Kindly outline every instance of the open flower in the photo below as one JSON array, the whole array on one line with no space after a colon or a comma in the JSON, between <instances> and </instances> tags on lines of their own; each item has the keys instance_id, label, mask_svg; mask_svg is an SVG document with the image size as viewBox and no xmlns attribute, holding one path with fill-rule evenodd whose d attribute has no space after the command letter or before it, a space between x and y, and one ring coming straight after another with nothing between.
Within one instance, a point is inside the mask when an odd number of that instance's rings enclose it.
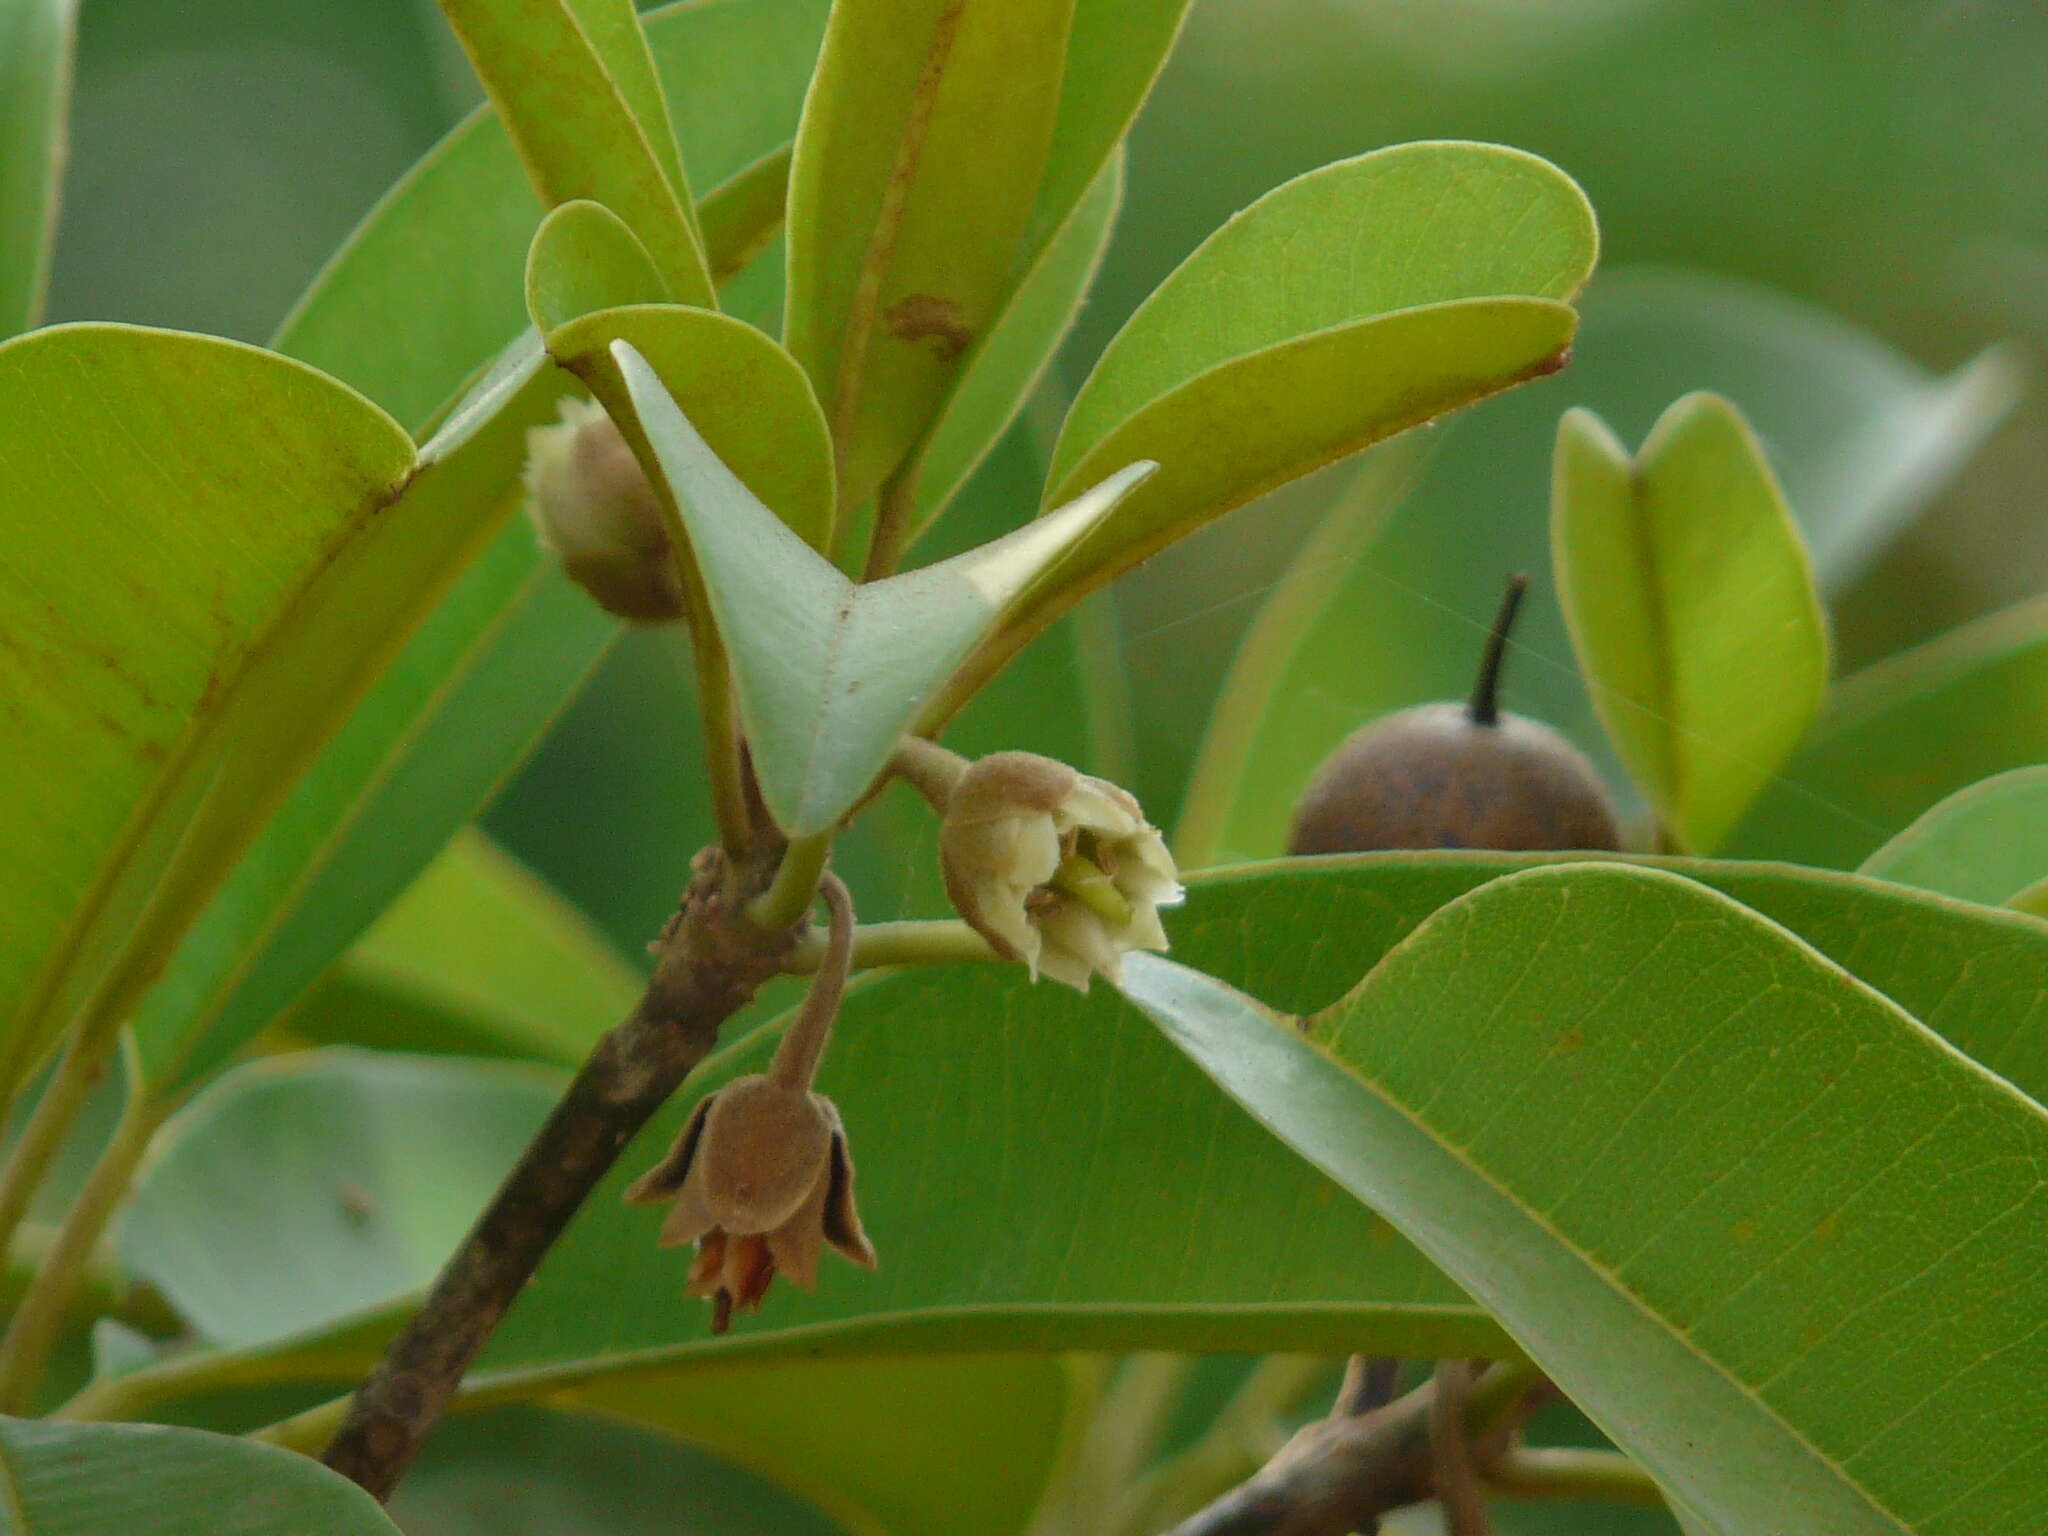
<instances>
[{"instance_id":1,"label":"open flower","mask_svg":"<svg viewBox=\"0 0 2048 1536\"><path fill-rule=\"evenodd\" d=\"M1122 955L1132 949L1165 950L1169 945L1157 911L1182 899L1177 869L1160 836L1129 792L1059 762L1029 753L1005 752L976 761L950 786L940 836L942 870L954 909L1001 954L1085 993L1094 973L1118 981Z\"/></svg>"},{"instance_id":2,"label":"open flower","mask_svg":"<svg viewBox=\"0 0 2048 1536\"><path fill-rule=\"evenodd\" d=\"M614 423L598 405L573 398L563 400L561 423L528 430L528 511L542 545L557 558L565 574L584 588L607 612L638 623L662 623L684 616L685 598L672 544L656 493Z\"/></svg>"},{"instance_id":3,"label":"open flower","mask_svg":"<svg viewBox=\"0 0 2048 1536\"><path fill-rule=\"evenodd\" d=\"M786 1272L801 1288L813 1288L824 1243L854 1262L873 1269L877 1257L862 1228L854 1203L854 1171L837 1107L822 1095L781 1084L766 1074L737 1079L698 1104L666 1158L627 1190L628 1202L646 1204L674 1201L659 1233L661 1246L699 1245L687 1284L689 1295L714 1297L713 1332L724 1332L733 1311L757 1308L777 1271Z\"/></svg>"},{"instance_id":4,"label":"open flower","mask_svg":"<svg viewBox=\"0 0 2048 1536\"><path fill-rule=\"evenodd\" d=\"M778 1270L807 1290L814 1286L823 1245L829 1243L850 1261L872 1269L878 1261L854 1206L854 1170L841 1117L834 1103L811 1088L850 970L853 918L850 899L841 881L827 873L820 884L832 916L827 951L803 1007L784 1034L767 1072L736 1079L699 1102L664 1159L628 1188L625 1197L630 1204L672 1203L658 1238L664 1248L695 1242L698 1251L687 1281L688 1294L714 1298L713 1333L726 1332L733 1311L757 1308Z\"/></svg>"}]
</instances>

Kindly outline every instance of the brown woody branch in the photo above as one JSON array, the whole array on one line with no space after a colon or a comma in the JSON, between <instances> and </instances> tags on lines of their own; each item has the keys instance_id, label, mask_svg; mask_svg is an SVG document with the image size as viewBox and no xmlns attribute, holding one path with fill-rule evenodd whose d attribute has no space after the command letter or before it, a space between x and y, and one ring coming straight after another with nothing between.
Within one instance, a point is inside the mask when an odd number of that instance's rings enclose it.
<instances>
[{"instance_id":1,"label":"brown woody branch","mask_svg":"<svg viewBox=\"0 0 2048 1536\"><path fill-rule=\"evenodd\" d=\"M355 1394L344 1422L323 1455L323 1462L382 1500L397 1486L470 1365L550 1247L635 1134L717 1044L719 1029L778 969L796 934L764 932L747 921L743 908L767 883L768 868L752 863L738 868L714 847L696 856L691 886L658 942L655 974L631 1014L599 1042L499 1190L443 1269L420 1309Z\"/></svg>"},{"instance_id":2,"label":"brown woody branch","mask_svg":"<svg viewBox=\"0 0 2048 1536\"><path fill-rule=\"evenodd\" d=\"M1170 1530L1165 1536L1345 1536L1376 1531L1381 1515L1440 1496L1440 1446L1446 1432L1435 1383L1426 1384L1389 1403L1358 1413L1347 1408L1373 1395L1366 1385L1367 1363L1362 1359L1351 1369L1331 1416L1304 1425L1256 1475ZM1530 1413L1553 1392L1547 1383L1539 1381L1508 1392L1495 1413L1474 1404L1482 1425L1465 1420L1462 1448L1469 1453L1469 1465L1482 1471L1509 1451ZM1477 1386L1476 1399L1489 1405L1522 1376L1499 1366Z\"/></svg>"}]
</instances>

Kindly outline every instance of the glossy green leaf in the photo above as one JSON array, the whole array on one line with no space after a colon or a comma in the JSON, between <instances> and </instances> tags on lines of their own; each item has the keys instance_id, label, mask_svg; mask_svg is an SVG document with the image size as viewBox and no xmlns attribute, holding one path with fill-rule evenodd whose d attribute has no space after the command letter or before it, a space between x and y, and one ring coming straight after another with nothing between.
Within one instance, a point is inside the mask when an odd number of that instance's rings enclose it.
<instances>
[{"instance_id":1,"label":"glossy green leaf","mask_svg":"<svg viewBox=\"0 0 2048 1536\"><path fill-rule=\"evenodd\" d=\"M1162 463L1162 473L1035 589L1004 633L1007 647L1067 602L1232 507L1379 440L1562 365L1577 319L1565 303L1584 283L1598 251L1592 212L1575 183L1538 158L1495 146L1446 142L1398 146L1325 167L1273 190L1210 237L1137 310L1105 351L1068 413L1046 488L1049 503L1100 477L1104 466L1144 455Z\"/></svg>"},{"instance_id":2,"label":"glossy green leaf","mask_svg":"<svg viewBox=\"0 0 2048 1536\"><path fill-rule=\"evenodd\" d=\"M1376 716L1428 700L1465 697L1507 570L1544 571L1549 560L1548 491L1559 416L1573 404L1592 407L1628 441L1639 441L1675 397L1704 386L1733 400L1755 427L1813 555L1823 588L1834 592L1943 484L2012 402L2011 361L1993 354L1944 379L1930 375L1872 337L1793 299L1701 274L1637 268L1600 274L1582 303L1585 318L1566 372L1482 404L1444 427L1422 477L1377 537L1342 569L1317 617L1259 691L1256 717L1233 726L1198 772L1221 802L1190 811L1214 829L1197 853L1215 861L1270 856L1283 850L1289 808L1318 763L1344 736ZM1574 665L1561 611L1540 577L1522 612L1506 675L1506 706L1561 728L1623 788L1616 760ZM1844 860L1852 865L1882 834Z\"/></svg>"},{"instance_id":3,"label":"glossy green leaf","mask_svg":"<svg viewBox=\"0 0 2048 1536\"><path fill-rule=\"evenodd\" d=\"M1996 773L2048 760L2048 599L2033 599L1955 630L1933 642L1870 667L1839 684L1803 749L1769 788L1729 844L1733 854L1852 868L1948 794Z\"/></svg>"},{"instance_id":4,"label":"glossy green leaf","mask_svg":"<svg viewBox=\"0 0 2048 1536\"><path fill-rule=\"evenodd\" d=\"M1564 302L1576 295L1592 271L1598 239L1591 208L1570 178L1535 156L1493 145L1433 142L1398 146L1320 168L1270 191L1211 236L1149 297L1113 339L1071 407L1055 457L1053 479L1063 484L1117 426L1201 374L1248 354L1393 311L1509 294Z\"/></svg>"},{"instance_id":5,"label":"glossy green leaf","mask_svg":"<svg viewBox=\"0 0 2048 1536\"><path fill-rule=\"evenodd\" d=\"M784 219L792 147L786 144L764 156L708 193L698 209L713 281L723 287L766 250L781 229Z\"/></svg>"},{"instance_id":6,"label":"glossy green leaf","mask_svg":"<svg viewBox=\"0 0 2048 1536\"><path fill-rule=\"evenodd\" d=\"M1124 159L1120 151L1111 160L1053 240L1045 245L963 367L959 379L906 474L915 487L914 537L942 512L1001 437L1043 375L1080 308L1100 266L1123 198Z\"/></svg>"},{"instance_id":7,"label":"glossy green leaf","mask_svg":"<svg viewBox=\"0 0 2048 1536\"><path fill-rule=\"evenodd\" d=\"M705 257L694 225L689 187L673 181L648 132L577 13L595 8L610 12L616 0L529 0L513 8L488 0L450 0L442 7L497 109L535 190L549 206L585 198L612 208L642 242L677 300L704 305L716 303Z\"/></svg>"},{"instance_id":8,"label":"glossy green leaf","mask_svg":"<svg viewBox=\"0 0 2048 1536\"><path fill-rule=\"evenodd\" d=\"M567 0L568 8L617 93L641 131L661 171L681 201L687 218L693 214L690 186L671 119L670 108L634 0Z\"/></svg>"},{"instance_id":9,"label":"glossy green leaf","mask_svg":"<svg viewBox=\"0 0 2048 1536\"><path fill-rule=\"evenodd\" d=\"M571 320L597 310L666 301L669 296L664 282L643 245L623 221L601 204L579 199L557 205L541 222L529 251L526 273L526 302L529 315L543 336Z\"/></svg>"},{"instance_id":10,"label":"glossy green leaf","mask_svg":"<svg viewBox=\"0 0 2048 1536\"><path fill-rule=\"evenodd\" d=\"M1024 1530L1066 1443L1076 1391L1076 1366L1057 1355L960 1355L919 1358L834 1359L728 1366L599 1382L564 1394L557 1401L650 1425L729 1458L806 1497L858 1536L1011 1536Z\"/></svg>"},{"instance_id":11,"label":"glossy green leaf","mask_svg":"<svg viewBox=\"0 0 2048 1536\"><path fill-rule=\"evenodd\" d=\"M308 663L307 648L324 641L374 656L384 638L373 628L431 577L447 540L400 491L414 469L412 440L371 403L309 368L252 348L183 334L93 324L42 331L0 346L0 461L5 461L13 552L0 585L0 696L12 718L0 789L12 808L0 854L14 892L0 926L0 1083L28 1065L98 988L116 995L136 982L113 965L129 938L185 914L146 910L156 885L174 866L213 872L237 850L234 830L195 814L203 792L243 791L242 817L266 810L325 700L278 703L281 672ZM306 686L343 685L363 671L360 657L344 653L307 666ZM366 576L395 585L366 600Z\"/></svg>"},{"instance_id":12,"label":"glossy green leaf","mask_svg":"<svg viewBox=\"0 0 2048 1536\"><path fill-rule=\"evenodd\" d=\"M121 1239L128 1262L152 1276L212 1345L251 1346L355 1316L425 1283L554 1097L550 1078L521 1071L331 1051L244 1067L210 1088L173 1126L137 1193ZM629 1371L549 1397L551 1402L651 1426L734 1460L809 1498L857 1532L898 1536L1020 1529L1064 1439L1073 1384L1061 1360L1051 1356L719 1363L683 1374ZM346 1354L306 1362L311 1380L344 1379L356 1366Z\"/></svg>"},{"instance_id":13,"label":"glossy green leaf","mask_svg":"<svg viewBox=\"0 0 2048 1536\"><path fill-rule=\"evenodd\" d=\"M40 320L47 285L65 155L77 0L7 0L0 8L0 340L35 326Z\"/></svg>"},{"instance_id":14,"label":"glossy green leaf","mask_svg":"<svg viewBox=\"0 0 2048 1536\"><path fill-rule=\"evenodd\" d=\"M526 527L515 522L498 535L358 708L236 871L144 1005L138 1031L151 1068L169 1085L191 1083L286 1008L407 883L504 778L608 644L616 626L542 560ZM279 336L278 347L343 375L421 429L522 323L518 267L540 210L494 117L474 115L381 204L314 286ZM823 13L815 5L726 0L683 7L651 21L663 67L684 93L676 114L692 130L692 163L716 184L790 132ZM566 387L530 336L504 353L425 455L455 461L424 480L426 490L503 519L519 497L524 428L551 415L554 395ZM734 71L750 80L743 98L710 87Z\"/></svg>"},{"instance_id":15,"label":"glossy green leaf","mask_svg":"<svg viewBox=\"0 0 2048 1536\"><path fill-rule=\"evenodd\" d=\"M345 720L214 895L139 1010L135 1024L144 1071L163 1087L187 1086L211 1072L294 1001L396 895L510 772L610 642L617 625L537 555L526 520L512 517L526 425L551 417L560 377L541 378L436 470L455 478L419 482L449 505L506 522Z\"/></svg>"},{"instance_id":16,"label":"glossy green leaf","mask_svg":"<svg viewBox=\"0 0 2048 1536\"><path fill-rule=\"evenodd\" d=\"M1989 905L2010 904L2033 910L2030 893L2048 881L2048 766L2033 766L2000 773L1949 795L1863 861L1858 873Z\"/></svg>"},{"instance_id":17,"label":"glossy green leaf","mask_svg":"<svg viewBox=\"0 0 2048 1536\"><path fill-rule=\"evenodd\" d=\"M841 0L835 5L796 143L790 181L786 339L825 403L850 505L865 500L921 435L1006 295L1051 148L1075 0L1013 0L1001 5L968 5L962 0Z\"/></svg>"},{"instance_id":18,"label":"glossy green leaf","mask_svg":"<svg viewBox=\"0 0 2048 1536\"><path fill-rule=\"evenodd\" d=\"M844 1527L755 1475L664 1434L588 1415L511 1406L441 1423L393 1497L390 1512L409 1536L543 1536L648 1536L844 1536Z\"/></svg>"},{"instance_id":19,"label":"glossy green leaf","mask_svg":"<svg viewBox=\"0 0 2048 1536\"><path fill-rule=\"evenodd\" d=\"M288 1033L311 1044L348 1043L391 1049L513 1056L571 1068L581 1063L599 1036L625 1016L643 988L642 978L570 905L479 831L470 830L456 837L290 1017Z\"/></svg>"},{"instance_id":20,"label":"glossy green leaf","mask_svg":"<svg viewBox=\"0 0 2048 1536\"><path fill-rule=\"evenodd\" d=\"M684 1256L654 1247L654 1218L619 1201L619 1191L668 1144L698 1096L765 1061L773 1030L737 1041L636 1141L508 1316L473 1384L477 1391L531 1396L633 1371L712 1369L816 1356L1002 1350L1139 1349L1487 1354L1506 1347L1496 1325L1410 1247L1242 1115L1106 988L1084 1000L995 966L899 973L854 989L820 1078L844 1113L858 1164L860 1210L883 1258L875 1275L828 1263L815 1296L778 1286L763 1312L714 1340L704 1306L680 1298ZM1711 881L1881 990L2015 1086L2048 1100L2048 927L2028 919L1850 876L1688 859L1668 866ZM1499 875L1558 861L1534 856L1411 854L1277 862L1198 878L1170 922L1175 956L1294 1013L1330 1005L1437 909ZM298 1380L341 1391L405 1314L403 1305L246 1352L166 1362L114 1384L114 1412L154 1413L204 1384ZM238 1220L233 1184L199 1194L221 1206L215 1229ZM445 1243L468 1217L448 1210ZM329 1170L306 1175L322 1191L335 1182Z\"/></svg>"},{"instance_id":21,"label":"glossy green leaf","mask_svg":"<svg viewBox=\"0 0 2048 1536\"><path fill-rule=\"evenodd\" d=\"M1684 397L1667 410L1633 459L1600 418L1584 410L1569 411L1560 423L1553 481L1553 576L1582 671L1607 732L1669 835L1685 850L1711 852L1802 739L1821 703L1830 670L1827 628L1808 557L1760 445L1734 405L1704 392Z\"/></svg>"},{"instance_id":22,"label":"glossy green leaf","mask_svg":"<svg viewBox=\"0 0 2048 1536\"><path fill-rule=\"evenodd\" d=\"M749 491L805 543L821 549L829 539L834 517L835 475L824 419L805 375L788 353L751 325L711 311L673 305L642 305L587 314L549 333L548 344L555 357L583 377L621 422L632 422L636 411L609 353L614 344L626 343L646 359L672 397L683 402L722 460L733 468Z\"/></svg>"},{"instance_id":23,"label":"glossy green leaf","mask_svg":"<svg viewBox=\"0 0 2048 1536\"><path fill-rule=\"evenodd\" d=\"M660 464L704 575L714 616L732 656L739 705L766 805L786 835L803 838L826 830L859 799L882 769L921 703L982 637L1018 592L1103 518L1153 467L1134 463L1061 510L993 543L921 570L860 586L848 581L759 501L698 434L647 362L624 341L612 346L635 412Z\"/></svg>"},{"instance_id":24,"label":"glossy green leaf","mask_svg":"<svg viewBox=\"0 0 2048 1536\"><path fill-rule=\"evenodd\" d=\"M1041 251L1065 225L1129 131L1169 55L1188 9L1188 0L1075 0L1060 98L1045 174L1024 244L1027 255Z\"/></svg>"},{"instance_id":25,"label":"glossy green leaf","mask_svg":"<svg viewBox=\"0 0 2048 1536\"><path fill-rule=\"evenodd\" d=\"M396 1528L368 1493L304 1456L196 1430L134 1425L85 1425L0 1419L0 1509L10 1536L183 1536L202 1530L217 1536L395 1536Z\"/></svg>"},{"instance_id":26,"label":"glossy green leaf","mask_svg":"<svg viewBox=\"0 0 2048 1536\"><path fill-rule=\"evenodd\" d=\"M1464 898L1434 915L1308 1032L1221 983L1150 955L1130 966L1125 989L1173 1040L1278 1135L1390 1218L1506 1324L1529 1353L1605 1430L1716 1530L1821 1535L2021 1529L2048 1517L2048 1473L2032 1423L2048 1406L2038 1319L2048 1297L2041 1233L2048 1197L2033 1170L2048 1151L2048 1113L1772 923L1669 872L1607 867L1523 872Z\"/></svg>"},{"instance_id":27,"label":"glossy green leaf","mask_svg":"<svg viewBox=\"0 0 2048 1536\"><path fill-rule=\"evenodd\" d=\"M334 1050L247 1063L213 1083L167 1126L120 1225L120 1245L127 1263L150 1280L204 1338L219 1344L247 1346L350 1317L371 1302L405 1294L426 1283L502 1177L560 1092L562 1078L535 1068Z\"/></svg>"},{"instance_id":28,"label":"glossy green leaf","mask_svg":"<svg viewBox=\"0 0 2048 1536\"><path fill-rule=\"evenodd\" d=\"M347 381L407 423L427 421L527 324L521 281L530 240L544 212L496 115L485 107L463 121L373 208L302 299L278 335L278 347ZM687 0L646 16L646 35L669 99L691 178L716 202L727 184L788 141L795 127L829 0Z\"/></svg>"}]
</instances>

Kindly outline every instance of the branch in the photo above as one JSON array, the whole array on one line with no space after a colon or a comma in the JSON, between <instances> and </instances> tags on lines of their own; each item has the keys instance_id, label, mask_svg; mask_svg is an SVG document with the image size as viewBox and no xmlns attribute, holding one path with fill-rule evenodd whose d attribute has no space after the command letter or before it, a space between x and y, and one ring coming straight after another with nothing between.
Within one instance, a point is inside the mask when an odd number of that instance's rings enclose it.
<instances>
[{"instance_id":1,"label":"branch","mask_svg":"<svg viewBox=\"0 0 2048 1536\"><path fill-rule=\"evenodd\" d=\"M381 1500L394 1491L470 1364L560 1233L636 1133L715 1046L721 1024L750 1000L758 986L778 971L795 935L756 928L745 916L745 904L765 886L770 872L756 866L734 867L718 849L706 849L693 862L693 883L659 941L656 971L631 1015L600 1041L478 1221L443 1268L421 1308L356 1393L322 1460Z\"/></svg>"},{"instance_id":2,"label":"branch","mask_svg":"<svg viewBox=\"0 0 2048 1536\"><path fill-rule=\"evenodd\" d=\"M1380 1515L1439 1496L1437 1457L1431 1429L1439 1398L1431 1382L1385 1405L1357 1415L1344 1410L1363 1393L1365 1365L1348 1378L1333 1414L1303 1426L1273 1458L1251 1478L1172 1529L1166 1536L1343 1536L1376 1530ZM1551 1389L1533 1368L1501 1364L1471 1386L1464 1426L1472 1461L1481 1475L1503 1455L1530 1410Z\"/></svg>"}]
</instances>

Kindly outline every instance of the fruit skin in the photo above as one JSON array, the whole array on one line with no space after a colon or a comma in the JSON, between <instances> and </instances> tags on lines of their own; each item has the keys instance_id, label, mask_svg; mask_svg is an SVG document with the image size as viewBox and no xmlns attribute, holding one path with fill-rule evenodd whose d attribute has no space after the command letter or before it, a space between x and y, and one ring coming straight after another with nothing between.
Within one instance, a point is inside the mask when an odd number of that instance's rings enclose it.
<instances>
[{"instance_id":1,"label":"fruit skin","mask_svg":"<svg viewBox=\"0 0 2048 1536\"><path fill-rule=\"evenodd\" d=\"M1404 710L1361 728L1338 747L1319 769L1297 803L1287 851L1299 855L1398 849L1456 848L1525 851L1621 848L1620 830L1608 796L1591 764L1555 730L1534 720L1503 713L1494 724L1476 721L1470 704L1447 701Z\"/></svg>"}]
</instances>

